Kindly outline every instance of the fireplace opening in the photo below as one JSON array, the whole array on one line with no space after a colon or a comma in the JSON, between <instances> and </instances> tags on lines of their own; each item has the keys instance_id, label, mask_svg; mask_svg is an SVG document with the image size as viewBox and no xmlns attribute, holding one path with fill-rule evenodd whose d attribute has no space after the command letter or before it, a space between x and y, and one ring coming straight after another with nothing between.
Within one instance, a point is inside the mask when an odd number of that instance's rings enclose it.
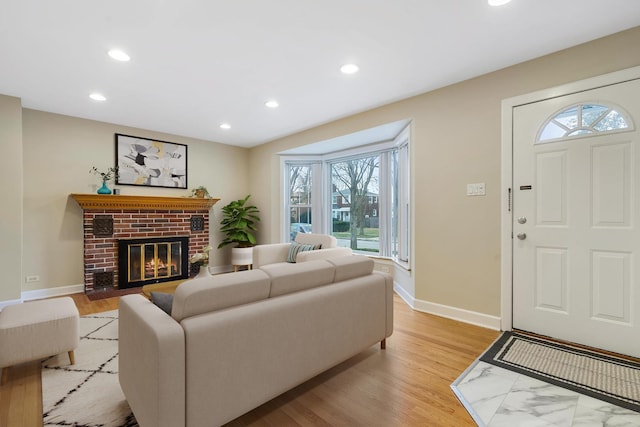
<instances>
[{"instance_id":1,"label":"fireplace opening","mask_svg":"<svg viewBox=\"0 0 640 427\"><path fill-rule=\"evenodd\" d=\"M183 279L187 279L189 275L189 265L188 258L189 236L176 236L172 237L125 239L118 240L118 288L123 289L142 286L146 284L163 282Z\"/></svg>"}]
</instances>

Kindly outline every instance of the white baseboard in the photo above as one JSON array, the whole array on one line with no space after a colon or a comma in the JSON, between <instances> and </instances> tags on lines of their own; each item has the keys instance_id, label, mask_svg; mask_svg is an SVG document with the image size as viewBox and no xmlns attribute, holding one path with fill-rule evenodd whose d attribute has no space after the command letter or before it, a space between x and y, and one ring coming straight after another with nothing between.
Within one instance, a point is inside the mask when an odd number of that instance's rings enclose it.
<instances>
[{"instance_id":1,"label":"white baseboard","mask_svg":"<svg viewBox=\"0 0 640 427\"><path fill-rule=\"evenodd\" d=\"M20 299L0 301L0 310L9 305L21 303L27 301L47 298L85 292L84 291L84 285L74 285L59 287L27 291L22 292Z\"/></svg>"},{"instance_id":2,"label":"white baseboard","mask_svg":"<svg viewBox=\"0 0 640 427\"><path fill-rule=\"evenodd\" d=\"M60 296L84 292L84 284L74 285L27 291L21 292L21 299L4 301L0 301L0 310L5 306L18 303L25 301L35 300ZM215 274L231 272L233 271L233 266L229 265L230 266L215 266L209 268L211 274Z\"/></svg>"},{"instance_id":3,"label":"white baseboard","mask_svg":"<svg viewBox=\"0 0 640 427\"><path fill-rule=\"evenodd\" d=\"M397 295L402 299L413 309L415 309L415 298L410 294L403 288L394 282L394 290Z\"/></svg>"},{"instance_id":4,"label":"white baseboard","mask_svg":"<svg viewBox=\"0 0 640 427\"><path fill-rule=\"evenodd\" d=\"M414 309L424 312L455 320L499 331L501 326L501 318L485 314L459 308L421 300L417 300Z\"/></svg>"},{"instance_id":5,"label":"white baseboard","mask_svg":"<svg viewBox=\"0 0 640 427\"><path fill-rule=\"evenodd\" d=\"M84 292L84 284L74 285L51 288L28 291L22 292L21 296L23 301L35 300L40 299L47 298Z\"/></svg>"},{"instance_id":6,"label":"white baseboard","mask_svg":"<svg viewBox=\"0 0 640 427\"><path fill-rule=\"evenodd\" d=\"M454 307L416 299L401 287L394 284L394 290L412 309L471 324L495 330L500 330L502 320L498 317ZM0 301L0 310L5 306L26 301L85 292L83 284L21 292L21 300L16 300ZM209 268L212 274L223 273L233 271L233 266L217 266Z\"/></svg>"},{"instance_id":7,"label":"white baseboard","mask_svg":"<svg viewBox=\"0 0 640 427\"><path fill-rule=\"evenodd\" d=\"M19 299L14 299L16 300L12 300L0 301L0 311L5 307L10 305L17 304L23 302Z\"/></svg>"},{"instance_id":8,"label":"white baseboard","mask_svg":"<svg viewBox=\"0 0 640 427\"><path fill-rule=\"evenodd\" d=\"M412 309L423 312L459 321L494 330L501 330L501 318L481 313L471 311L455 307L448 306L418 299L409 294L400 286L394 284L394 290Z\"/></svg>"}]
</instances>

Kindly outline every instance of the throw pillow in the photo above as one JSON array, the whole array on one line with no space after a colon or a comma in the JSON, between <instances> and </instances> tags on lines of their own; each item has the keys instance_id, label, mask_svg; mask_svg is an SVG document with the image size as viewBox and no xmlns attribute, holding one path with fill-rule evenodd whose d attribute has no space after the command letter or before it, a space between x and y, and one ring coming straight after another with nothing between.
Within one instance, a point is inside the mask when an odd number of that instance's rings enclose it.
<instances>
[{"instance_id":1,"label":"throw pillow","mask_svg":"<svg viewBox=\"0 0 640 427\"><path fill-rule=\"evenodd\" d=\"M287 262L291 263L295 263L296 261L297 254L300 252L310 251L320 249L322 245L320 244L312 245L314 244L303 244L295 242L292 242L289 250Z\"/></svg>"},{"instance_id":2,"label":"throw pillow","mask_svg":"<svg viewBox=\"0 0 640 427\"><path fill-rule=\"evenodd\" d=\"M171 315L172 307L174 296L173 294L164 293L158 292L151 292L150 294L152 303L157 306L169 315Z\"/></svg>"}]
</instances>

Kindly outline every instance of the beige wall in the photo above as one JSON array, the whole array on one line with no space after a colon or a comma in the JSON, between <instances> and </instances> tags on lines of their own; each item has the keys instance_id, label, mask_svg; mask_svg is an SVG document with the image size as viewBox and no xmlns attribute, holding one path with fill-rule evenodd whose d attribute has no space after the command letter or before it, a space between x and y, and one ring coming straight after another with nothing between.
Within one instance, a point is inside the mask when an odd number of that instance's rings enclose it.
<instances>
[{"instance_id":1,"label":"beige wall","mask_svg":"<svg viewBox=\"0 0 640 427\"><path fill-rule=\"evenodd\" d=\"M0 254L0 271L2 271L2 278L0 282L0 302L8 300L16 300L20 298L21 285L22 243L22 163L23 159L22 146L22 112L21 101L17 98L0 95L0 150L3 160L0 169L0 201Z\"/></svg>"},{"instance_id":2,"label":"beige wall","mask_svg":"<svg viewBox=\"0 0 640 427\"><path fill-rule=\"evenodd\" d=\"M33 110L23 109L23 124L24 170L16 175L24 177L24 226L23 275L39 275L40 282L21 285L23 291L83 284L82 209L69 197L69 193L94 193L99 183L98 177L88 173L93 165L102 170L114 165L115 151L114 133L120 133L175 142L188 145L188 188L205 185L213 197L222 199L213 207L211 223L211 243L215 245L220 241L218 230L220 208L228 201L245 196L249 189L247 176L248 149L99 122ZM191 191L159 188L119 186L122 194L181 196L189 195ZM212 265L229 265L228 250L212 252Z\"/></svg>"},{"instance_id":3,"label":"beige wall","mask_svg":"<svg viewBox=\"0 0 640 427\"><path fill-rule=\"evenodd\" d=\"M630 30L515 66L318 127L252 149L250 153L251 190L263 212L262 241L275 241L279 240L281 210L279 177L280 167L277 152L294 147L320 141L406 118L412 119L412 176L414 228L413 277L416 300L468 310L493 316L500 316L500 217L501 101L506 98L622 69L640 65L637 48L640 44L640 26ZM466 197L466 183L486 182L487 195L483 197Z\"/></svg>"},{"instance_id":4,"label":"beige wall","mask_svg":"<svg viewBox=\"0 0 640 427\"><path fill-rule=\"evenodd\" d=\"M220 208L227 202L251 193L253 202L260 208L262 220L259 241L263 243L278 241L280 230L280 163L276 153L282 150L343 135L401 119L412 119L412 176L414 236L412 279L417 300L500 316L500 104L502 99L613 71L640 65L640 58L635 53L640 42L640 27L634 29L438 90L343 119L248 150L231 146L21 108L19 99L0 95L0 145L6 158L19 160L5 163L1 173L5 183L2 187L3 200L1 241L3 256L0 266L5 273L0 289L0 301L19 298L22 291L82 284L82 234L81 209L67 196L73 192L88 193L96 191L97 178L88 173L90 166L105 168L113 164L115 132L189 144L189 186L206 185L214 197L223 199L213 208L212 245L220 240L217 230ZM122 186L122 194L187 195L188 191ZM486 182L486 197L465 197L466 183ZM212 265L229 265L228 250L214 252ZM40 275L40 282L26 285L23 280L25 275ZM22 244L22 257L4 255Z\"/></svg>"}]
</instances>

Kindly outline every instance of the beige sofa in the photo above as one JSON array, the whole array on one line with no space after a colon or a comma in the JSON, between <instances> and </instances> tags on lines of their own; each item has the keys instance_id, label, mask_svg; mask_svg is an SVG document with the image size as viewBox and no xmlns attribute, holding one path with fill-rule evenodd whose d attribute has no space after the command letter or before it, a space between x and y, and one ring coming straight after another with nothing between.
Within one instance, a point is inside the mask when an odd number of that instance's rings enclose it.
<instances>
[{"instance_id":1,"label":"beige sofa","mask_svg":"<svg viewBox=\"0 0 640 427\"><path fill-rule=\"evenodd\" d=\"M373 262L365 256L349 256L301 263L265 265L260 269L218 275L188 281L177 287L170 316L141 295L122 296L119 308L119 376L121 387L141 427L206 427L224 424L379 342L382 348L393 329L392 278L388 275L373 271Z\"/></svg>"},{"instance_id":2,"label":"beige sofa","mask_svg":"<svg viewBox=\"0 0 640 427\"><path fill-rule=\"evenodd\" d=\"M315 245L321 245L321 249L304 252L298 252L295 261L296 263L314 260L332 258L351 255L352 251L350 248L338 247L336 238L330 235L310 233L296 233L295 242L300 244ZM259 268L265 265L277 263L287 262L291 243L276 243L272 244L257 245L253 249L253 268Z\"/></svg>"}]
</instances>

